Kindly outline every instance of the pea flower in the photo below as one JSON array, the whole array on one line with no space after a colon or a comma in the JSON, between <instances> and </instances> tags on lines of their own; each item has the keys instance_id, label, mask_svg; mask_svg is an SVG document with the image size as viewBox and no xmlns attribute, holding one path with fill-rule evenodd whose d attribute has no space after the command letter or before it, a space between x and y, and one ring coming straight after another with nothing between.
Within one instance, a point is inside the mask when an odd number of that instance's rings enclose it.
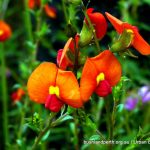
<instances>
[{"instance_id":1,"label":"pea flower","mask_svg":"<svg viewBox=\"0 0 150 150\"><path fill-rule=\"evenodd\" d=\"M37 7L40 7L41 3L41 0L29 0L28 3L28 7L31 9L33 9Z\"/></svg>"},{"instance_id":2,"label":"pea flower","mask_svg":"<svg viewBox=\"0 0 150 150\"><path fill-rule=\"evenodd\" d=\"M6 23L4 21L0 20L0 42L3 42L10 38L11 34L12 34L10 26Z\"/></svg>"},{"instance_id":3,"label":"pea flower","mask_svg":"<svg viewBox=\"0 0 150 150\"><path fill-rule=\"evenodd\" d=\"M133 35L132 41L130 45L128 46L132 46L131 45L140 53L144 55L149 55L150 53L150 46L143 38L139 33L137 27L131 25L125 22L123 22L110 14L107 12L105 13L108 19L119 34L122 34L124 31L125 30L129 33Z\"/></svg>"},{"instance_id":4,"label":"pea flower","mask_svg":"<svg viewBox=\"0 0 150 150\"><path fill-rule=\"evenodd\" d=\"M73 67L73 63L75 63L68 57L68 53L74 57L75 51L75 45L77 49L78 47L79 36L78 33L75 37L75 42L73 38L70 38L66 43L64 47L64 49L60 49L57 54L57 64L59 67L60 68L64 70L68 67ZM76 42L76 46L75 44Z\"/></svg>"},{"instance_id":5,"label":"pea flower","mask_svg":"<svg viewBox=\"0 0 150 150\"><path fill-rule=\"evenodd\" d=\"M106 33L107 29L107 23L105 18L101 13L97 12L92 12L95 10L92 8L88 8L90 9L86 9L88 10L86 11L89 18L91 22L94 27L96 33L97 39L102 39ZM88 25L87 19L85 19L86 24Z\"/></svg>"},{"instance_id":6,"label":"pea flower","mask_svg":"<svg viewBox=\"0 0 150 150\"><path fill-rule=\"evenodd\" d=\"M46 3L44 7L45 11L45 12L47 15L48 16L53 19L57 18L56 17L56 9L54 7L50 6L47 4Z\"/></svg>"},{"instance_id":7,"label":"pea flower","mask_svg":"<svg viewBox=\"0 0 150 150\"><path fill-rule=\"evenodd\" d=\"M143 103L145 103L149 101L150 101L150 87L148 86L144 86L140 88L138 92L138 94L141 98Z\"/></svg>"},{"instance_id":8,"label":"pea flower","mask_svg":"<svg viewBox=\"0 0 150 150\"><path fill-rule=\"evenodd\" d=\"M136 98L134 98L130 96L131 97L128 97L126 101L124 107L125 105L125 109L129 110L133 110L136 106L138 102L138 99Z\"/></svg>"},{"instance_id":9,"label":"pea flower","mask_svg":"<svg viewBox=\"0 0 150 150\"><path fill-rule=\"evenodd\" d=\"M25 95L25 91L21 88L18 88L16 91L11 94L11 98L15 104L16 101L20 101L23 96Z\"/></svg>"},{"instance_id":10,"label":"pea flower","mask_svg":"<svg viewBox=\"0 0 150 150\"><path fill-rule=\"evenodd\" d=\"M37 103L45 104L45 107L51 111L56 112L58 112L64 104L67 104L73 107L78 108L82 106L82 102L80 98L80 92L78 82L76 78L72 72L70 71L64 71L58 68L57 67L55 64L49 62L45 62L41 64L33 71L33 72L29 78L28 80L27 87L29 95L31 100Z\"/></svg>"},{"instance_id":11,"label":"pea flower","mask_svg":"<svg viewBox=\"0 0 150 150\"><path fill-rule=\"evenodd\" d=\"M80 86L81 98L84 102L88 101L88 100L94 91L98 96L104 97L111 93L112 91L112 87L116 85L119 81L121 77L121 66L119 62L115 56L114 57L113 53L108 50L106 50L104 51L98 55L92 58L87 58L87 59L83 68L83 69L80 82Z\"/></svg>"}]
</instances>

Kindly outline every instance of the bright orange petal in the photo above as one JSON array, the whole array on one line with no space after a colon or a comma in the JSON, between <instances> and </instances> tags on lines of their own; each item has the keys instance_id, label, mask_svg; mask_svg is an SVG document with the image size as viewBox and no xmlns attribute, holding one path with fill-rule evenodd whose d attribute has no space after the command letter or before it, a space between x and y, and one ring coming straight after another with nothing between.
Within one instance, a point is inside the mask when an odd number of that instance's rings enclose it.
<instances>
[{"instance_id":1,"label":"bright orange petal","mask_svg":"<svg viewBox=\"0 0 150 150\"><path fill-rule=\"evenodd\" d=\"M56 82L56 86L60 87L59 88L60 96L61 101L62 101L67 104L73 107L77 108L82 106L82 102L80 98L80 94L78 82L76 78L72 72L70 71L64 71L59 69L58 72Z\"/></svg>"},{"instance_id":2,"label":"bright orange petal","mask_svg":"<svg viewBox=\"0 0 150 150\"><path fill-rule=\"evenodd\" d=\"M119 62L116 57L115 57L111 51L107 50L104 51L95 57L89 59L92 61L99 73L104 73L105 77L105 78L109 83L112 86L116 85L119 81L121 77L122 72L120 63Z\"/></svg>"},{"instance_id":3,"label":"bright orange petal","mask_svg":"<svg viewBox=\"0 0 150 150\"><path fill-rule=\"evenodd\" d=\"M12 34L10 26L2 20L0 20L0 41L4 41L10 38L11 34Z\"/></svg>"},{"instance_id":4,"label":"bright orange petal","mask_svg":"<svg viewBox=\"0 0 150 150\"><path fill-rule=\"evenodd\" d=\"M142 37L137 31L134 32L135 36L134 34L134 39L132 44L134 48L142 54L145 55L150 55L150 46Z\"/></svg>"},{"instance_id":5,"label":"bright orange petal","mask_svg":"<svg viewBox=\"0 0 150 150\"><path fill-rule=\"evenodd\" d=\"M59 64L59 67L60 69L63 64L63 59L67 59L69 64L70 63L71 63L69 59L70 58L67 58L66 54L69 49L69 47L73 39L71 38L70 38L65 45L65 46L62 52L60 60L58 66Z\"/></svg>"},{"instance_id":6,"label":"bright orange petal","mask_svg":"<svg viewBox=\"0 0 150 150\"><path fill-rule=\"evenodd\" d=\"M84 65L81 78L80 83L80 88L81 98L84 102L88 101L90 97L94 91L97 85L96 76L97 78L98 73L97 69L96 69L94 64L93 63L90 59L89 57L86 61L85 65Z\"/></svg>"},{"instance_id":7,"label":"bright orange petal","mask_svg":"<svg viewBox=\"0 0 150 150\"><path fill-rule=\"evenodd\" d=\"M50 85L56 86L55 85L56 77L58 69L57 68L55 64L47 62L43 62L45 63L40 64L33 72L29 78L28 80L27 87L30 98L32 100L38 103L44 103L46 101L47 97L49 94L49 89Z\"/></svg>"},{"instance_id":8,"label":"bright orange petal","mask_svg":"<svg viewBox=\"0 0 150 150\"><path fill-rule=\"evenodd\" d=\"M120 35L123 31L122 23L124 23L122 21L113 16L107 12L105 12L106 15L108 19L116 30Z\"/></svg>"},{"instance_id":9,"label":"bright orange petal","mask_svg":"<svg viewBox=\"0 0 150 150\"><path fill-rule=\"evenodd\" d=\"M50 6L47 4L44 6L45 11L48 17L49 16L51 18L55 19L56 17L56 9L54 7Z\"/></svg>"}]
</instances>

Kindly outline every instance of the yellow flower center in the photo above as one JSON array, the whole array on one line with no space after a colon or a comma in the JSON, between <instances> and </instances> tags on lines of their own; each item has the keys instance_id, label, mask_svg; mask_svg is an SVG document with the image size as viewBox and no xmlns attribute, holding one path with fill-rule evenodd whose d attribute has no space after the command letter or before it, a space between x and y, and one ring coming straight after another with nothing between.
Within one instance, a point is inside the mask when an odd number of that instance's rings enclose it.
<instances>
[{"instance_id":1,"label":"yellow flower center","mask_svg":"<svg viewBox=\"0 0 150 150\"><path fill-rule=\"evenodd\" d=\"M49 89L49 94L52 94L50 95L55 94L58 98L59 96L59 87L57 86L50 86Z\"/></svg>"},{"instance_id":2,"label":"yellow flower center","mask_svg":"<svg viewBox=\"0 0 150 150\"><path fill-rule=\"evenodd\" d=\"M0 30L0 36L3 35L4 31L2 30Z\"/></svg>"},{"instance_id":3,"label":"yellow flower center","mask_svg":"<svg viewBox=\"0 0 150 150\"><path fill-rule=\"evenodd\" d=\"M134 30L129 29L125 30L128 32L126 33L131 33L132 35L133 31Z\"/></svg>"},{"instance_id":4,"label":"yellow flower center","mask_svg":"<svg viewBox=\"0 0 150 150\"><path fill-rule=\"evenodd\" d=\"M100 73L97 77L96 79L97 83L98 84L100 83L98 82L105 80L105 76L104 73Z\"/></svg>"}]
</instances>

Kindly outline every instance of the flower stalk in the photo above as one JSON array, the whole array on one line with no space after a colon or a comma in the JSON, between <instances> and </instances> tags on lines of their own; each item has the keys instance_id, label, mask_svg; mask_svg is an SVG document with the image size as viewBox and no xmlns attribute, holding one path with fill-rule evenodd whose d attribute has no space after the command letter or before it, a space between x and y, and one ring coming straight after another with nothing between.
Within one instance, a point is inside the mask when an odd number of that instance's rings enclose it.
<instances>
[{"instance_id":1,"label":"flower stalk","mask_svg":"<svg viewBox=\"0 0 150 150\"><path fill-rule=\"evenodd\" d=\"M32 147L32 150L36 150L37 147L43 136L47 133L51 126L53 118L54 118L57 113L51 113L49 118L48 125L43 129L35 140L35 141Z\"/></svg>"},{"instance_id":2,"label":"flower stalk","mask_svg":"<svg viewBox=\"0 0 150 150\"><path fill-rule=\"evenodd\" d=\"M1 76L2 92L2 99L3 115L3 129L5 144L8 144L9 142L9 136L8 121L8 98L7 94L8 96L7 86L6 71L5 55L4 50L4 45L2 42L0 45L0 52L1 68Z\"/></svg>"}]
</instances>

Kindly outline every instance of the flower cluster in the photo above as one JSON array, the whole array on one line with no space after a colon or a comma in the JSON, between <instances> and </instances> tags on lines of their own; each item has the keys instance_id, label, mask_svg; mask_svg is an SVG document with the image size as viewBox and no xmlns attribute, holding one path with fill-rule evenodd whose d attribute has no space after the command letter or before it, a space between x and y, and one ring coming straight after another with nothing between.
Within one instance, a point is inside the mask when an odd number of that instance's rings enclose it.
<instances>
[{"instance_id":1,"label":"flower cluster","mask_svg":"<svg viewBox=\"0 0 150 150\"><path fill-rule=\"evenodd\" d=\"M86 12L87 18L86 16L83 22L83 27L80 34L76 34L75 37L69 38L64 47L58 51L57 60L57 65L53 63L48 62L44 62L37 67L33 72L29 78L27 85L29 95L31 100L37 103L45 104L45 107L51 111L58 112L64 104L70 105L75 108L79 108L83 106L85 102L89 100L93 93L96 93L99 97L104 97L112 93L112 89L119 81L121 77L122 73L121 65L116 57L112 52L116 52L116 47L112 49L101 51L97 56L91 57L86 56L84 63L80 63L80 59L83 57L81 49L83 45L86 46L94 41L96 36L96 40L101 40L105 36L107 29L107 23L105 17L101 13L97 12L92 12L95 10L92 8L88 8ZM117 51L123 51L129 47L132 46L140 52L141 54L146 55L150 54L150 47L148 43L139 35L138 31L135 27L128 24L122 22L108 13L105 13L108 19L116 29L118 33L123 35L121 42L125 40L126 45L122 47L118 47ZM78 68L82 69L81 77L79 83L75 75ZM126 39L125 32L130 38L130 40ZM93 28L91 30L91 24Z\"/></svg>"}]
</instances>

